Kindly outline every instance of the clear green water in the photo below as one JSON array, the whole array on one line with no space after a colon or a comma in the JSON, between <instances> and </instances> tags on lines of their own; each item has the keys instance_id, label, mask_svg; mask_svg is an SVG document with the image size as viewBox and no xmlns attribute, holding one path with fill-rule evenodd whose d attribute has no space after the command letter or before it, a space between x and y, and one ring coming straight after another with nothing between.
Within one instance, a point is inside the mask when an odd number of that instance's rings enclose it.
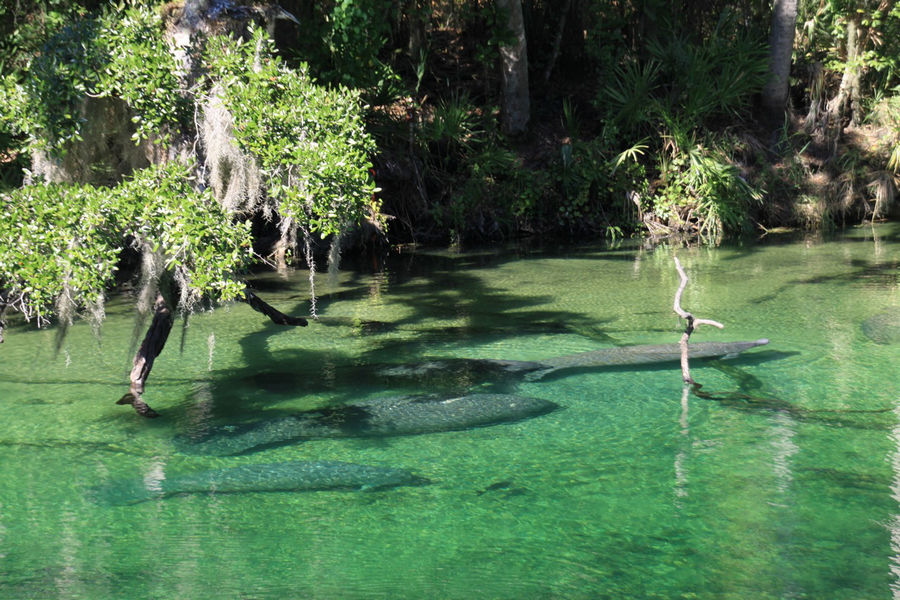
<instances>
[{"instance_id":1,"label":"clear green water","mask_svg":"<svg viewBox=\"0 0 900 600\"><path fill-rule=\"evenodd\" d=\"M691 278L683 305L697 315L723 321L726 330L700 329L694 341L770 338L772 344L733 361L692 364L694 377L715 394L741 393L767 402L683 398L678 367L610 371L586 370L538 381L483 381L463 373L443 381L386 383L373 376L376 364L420 361L424 356L531 360L613 345L676 342L681 332L670 307L678 281L670 249L596 248L550 252L405 254L345 267L337 279L317 278L319 321L304 329L279 328L241 304L192 318L180 353L181 331L176 328L149 381L147 401L164 416L151 422L114 403L126 388L134 321L126 300L111 301L99 344L86 323L73 327L62 354L54 356L53 332L14 326L0 350L0 598L460 598L900 598L900 344L875 344L862 334L861 321L900 304L900 226L859 229L838 239L677 251ZM463 389L503 390L552 400L565 408L531 420L472 430L393 438L309 441L236 457L187 456L177 452L172 438L196 428L376 396ZM123 479L282 460L335 460L404 468L431 479L432 485L368 492L255 493L181 496L129 506L103 506L90 500L90 487ZM284 311L309 311L306 273L285 279L269 275L258 282L261 295Z\"/></svg>"}]
</instances>

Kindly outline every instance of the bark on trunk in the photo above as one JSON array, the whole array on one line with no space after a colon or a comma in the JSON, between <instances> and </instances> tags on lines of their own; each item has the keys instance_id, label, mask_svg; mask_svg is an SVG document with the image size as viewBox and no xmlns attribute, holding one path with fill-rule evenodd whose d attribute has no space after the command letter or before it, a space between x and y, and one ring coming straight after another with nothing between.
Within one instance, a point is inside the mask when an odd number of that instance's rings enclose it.
<instances>
[{"instance_id":1,"label":"bark on trunk","mask_svg":"<svg viewBox=\"0 0 900 600\"><path fill-rule=\"evenodd\" d=\"M510 45L500 47L502 75L502 94L503 98L502 115L502 130L509 135L520 135L526 130L530 117L530 106L527 49L521 0L497 0L498 6L508 14L507 28L517 40Z\"/></svg>"},{"instance_id":2,"label":"bark on trunk","mask_svg":"<svg viewBox=\"0 0 900 600\"><path fill-rule=\"evenodd\" d=\"M858 60L861 48L860 47L859 25L858 16L854 15L847 22L846 63L838 93L827 105L827 120L829 125L826 129L836 136L840 133L844 119L849 116L851 125L855 126L859 124L860 116L859 67Z\"/></svg>"},{"instance_id":3,"label":"bark on trunk","mask_svg":"<svg viewBox=\"0 0 900 600\"><path fill-rule=\"evenodd\" d=\"M6 297L2 291L0 291L0 343L4 342L3 334L6 324L4 318L6 314L7 306Z\"/></svg>"},{"instance_id":4,"label":"bark on trunk","mask_svg":"<svg viewBox=\"0 0 900 600\"><path fill-rule=\"evenodd\" d=\"M151 418L159 416L142 398L146 381L154 364L155 359L163 349L173 326L173 317L162 293L158 293L154 306L154 314L153 319L135 358L130 376L131 383L129 392L119 399L117 404L131 404L137 413L145 417Z\"/></svg>"},{"instance_id":5,"label":"bark on trunk","mask_svg":"<svg viewBox=\"0 0 900 600\"><path fill-rule=\"evenodd\" d=\"M774 0L770 38L769 69L768 80L763 93L763 101L769 123L776 128L782 124L784 118L789 89L789 81L793 44L795 33L798 4L797 0Z\"/></svg>"},{"instance_id":6,"label":"bark on trunk","mask_svg":"<svg viewBox=\"0 0 900 600\"><path fill-rule=\"evenodd\" d=\"M804 123L804 127L807 133L813 132L820 123L821 117L824 113L826 97L825 87L824 66L821 61L816 61L808 67L809 79L808 91L810 106Z\"/></svg>"},{"instance_id":7,"label":"bark on trunk","mask_svg":"<svg viewBox=\"0 0 900 600\"><path fill-rule=\"evenodd\" d=\"M137 413L145 417L152 418L160 416L143 399L144 389L156 358L163 349L173 326L174 318L162 292L157 294L153 309L154 317L135 357L130 377L130 390L116 402L121 405L131 404ZM306 326L308 323L306 319L299 317L293 317L282 313L258 297L251 291L247 289L243 300L255 310L265 315L275 324L290 326Z\"/></svg>"},{"instance_id":8,"label":"bark on trunk","mask_svg":"<svg viewBox=\"0 0 900 600\"><path fill-rule=\"evenodd\" d=\"M408 51L411 61L415 64L422 58L422 52L425 48L426 32L426 22L424 16L424 9L420 4L420 0L410 0L405 8L408 12L408 24L409 32Z\"/></svg>"},{"instance_id":9,"label":"bark on trunk","mask_svg":"<svg viewBox=\"0 0 900 600\"><path fill-rule=\"evenodd\" d=\"M559 56L568 14L571 6L572 0L564 0L564 2L557 30L555 36L551 56L545 69L542 82L546 85L549 81L556 62Z\"/></svg>"}]
</instances>

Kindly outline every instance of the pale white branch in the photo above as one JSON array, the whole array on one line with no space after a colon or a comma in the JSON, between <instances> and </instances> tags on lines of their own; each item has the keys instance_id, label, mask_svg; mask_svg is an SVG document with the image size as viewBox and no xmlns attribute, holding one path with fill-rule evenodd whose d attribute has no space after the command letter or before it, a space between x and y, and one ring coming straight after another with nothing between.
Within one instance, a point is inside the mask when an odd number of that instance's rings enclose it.
<instances>
[{"instance_id":1,"label":"pale white branch","mask_svg":"<svg viewBox=\"0 0 900 600\"><path fill-rule=\"evenodd\" d=\"M694 325L695 329L701 325L709 325L714 326L722 330L725 326L721 323L713 320L705 319L694 319Z\"/></svg>"},{"instance_id":2,"label":"pale white branch","mask_svg":"<svg viewBox=\"0 0 900 600\"><path fill-rule=\"evenodd\" d=\"M716 321L709 319L700 319L696 318L689 312L684 310L681 306L681 298L688 282L688 278L677 256L673 258L680 277L680 283L676 293L673 305L674 312L687 322L686 328L679 343L681 350L681 362L683 381L687 384L695 384L689 373L689 356L688 343L690 336L696 328L702 325L710 325L722 329L724 325Z\"/></svg>"}]
</instances>

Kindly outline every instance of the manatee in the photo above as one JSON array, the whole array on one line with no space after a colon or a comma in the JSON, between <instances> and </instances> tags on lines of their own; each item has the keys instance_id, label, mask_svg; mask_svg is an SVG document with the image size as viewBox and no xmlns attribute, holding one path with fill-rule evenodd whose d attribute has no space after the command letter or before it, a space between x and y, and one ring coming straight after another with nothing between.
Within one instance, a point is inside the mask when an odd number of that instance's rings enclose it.
<instances>
[{"instance_id":1,"label":"manatee","mask_svg":"<svg viewBox=\"0 0 900 600\"><path fill-rule=\"evenodd\" d=\"M567 369L654 364L680 360L681 347L677 344L620 346L573 354L530 361L490 359L435 359L420 363L393 366L380 371L381 376L396 378L410 378L429 381L439 378L458 378L462 375L487 378L522 377L530 381L538 380L551 373ZM748 349L768 344L767 338L753 341L727 342L701 342L689 344L689 358L732 358Z\"/></svg>"},{"instance_id":2,"label":"manatee","mask_svg":"<svg viewBox=\"0 0 900 600\"><path fill-rule=\"evenodd\" d=\"M861 326L863 333L872 341L879 344L893 344L900 343L900 307L892 307L873 316L865 320Z\"/></svg>"},{"instance_id":3,"label":"manatee","mask_svg":"<svg viewBox=\"0 0 900 600\"><path fill-rule=\"evenodd\" d=\"M681 357L681 348L679 344L639 345L608 348L540 360L543 370L530 374L529 379L539 379L551 373L563 369L651 364L679 361ZM701 342L688 344L689 358L733 358L745 350L768 344L768 338L752 341L728 342Z\"/></svg>"},{"instance_id":4,"label":"manatee","mask_svg":"<svg viewBox=\"0 0 900 600\"><path fill-rule=\"evenodd\" d=\"M544 399L502 394L472 394L455 397L424 395L383 398L340 406L300 412L274 419L233 426L221 426L196 440L186 435L176 438L176 445L184 452L195 454L232 455L299 440L352 437L383 437L459 430L520 420L545 414L559 408L557 404Z\"/></svg>"},{"instance_id":5,"label":"manatee","mask_svg":"<svg viewBox=\"0 0 900 600\"><path fill-rule=\"evenodd\" d=\"M364 491L379 490L400 486L427 485L428 480L401 469L363 465L333 461L309 461L243 465L226 469L201 471L168 477L155 481L131 480L93 489L92 495L98 502L114 505L134 504L150 500L185 494L210 493L209 494L292 491L352 490Z\"/></svg>"},{"instance_id":6,"label":"manatee","mask_svg":"<svg viewBox=\"0 0 900 600\"><path fill-rule=\"evenodd\" d=\"M436 358L425 362L397 365L384 368L379 371L379 375L394 380L400 379L411 380L424 384L437 385L448 382L453 383L475 383L486 380L494 381L518 379L522 374L546 368L539 362L491 359L445 358Z\"/></svg>"}]
</instances>

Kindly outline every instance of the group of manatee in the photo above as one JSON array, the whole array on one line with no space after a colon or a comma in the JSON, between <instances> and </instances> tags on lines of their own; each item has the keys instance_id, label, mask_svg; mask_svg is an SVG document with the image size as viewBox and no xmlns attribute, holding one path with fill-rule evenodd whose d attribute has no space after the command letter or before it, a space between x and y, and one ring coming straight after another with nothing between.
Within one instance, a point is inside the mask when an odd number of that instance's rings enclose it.
<instances>
[{"instance_id":1,"label":"group of manatee","mask_svg":"<svg viewBox=\"0 0 900 600\"><path fill-rule=\"evenodd\" d=\"M176 438L176 445L182 453L223 456L243 454L299 441L328 438L400 436L459 430L513 422L546 414L560 407L550 400L509 394L475 393L464 395L417 395L372 399L340 406L306 411L248 424L216 427L197 437L183 436ZM329 461L303 461L246 465L230 468L189 473L164 479L150 487L142 481L124 482L105 488L106 501L116 504L129 504L176 495L207 492L226 493L269 491L370 490L426 484L429 480L402 469ZM561 370L651 364L680 360L681 347L677 344L614 347L534 361L479 359L468 360L466 365L491 373L513 374L534 381ZM900 312L900 308L885 310L862 323L863 333L878 344L900 343ZM767 339L753 341L696 343L689 346L691 358L733 357L748 349L768 344ZM416 364L393 366L383 370L384 377L410 377L451 369L459 360L437 359Z\"/></svg>"}]
</instances>

